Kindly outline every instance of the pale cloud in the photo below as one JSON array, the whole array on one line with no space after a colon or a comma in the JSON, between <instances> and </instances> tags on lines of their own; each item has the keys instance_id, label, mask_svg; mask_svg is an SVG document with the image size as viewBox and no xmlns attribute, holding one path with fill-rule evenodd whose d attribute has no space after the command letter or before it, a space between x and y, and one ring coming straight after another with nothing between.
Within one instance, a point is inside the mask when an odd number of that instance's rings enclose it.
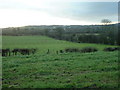
<instances>
[{"instance_id":1,"label":"pale cloud","mask_svg":"<svg viewBox=\"0 0 120 90\"><path fill-rule=\"evenodd\" d=\"M118 21L116 10L117 6L111 3L111 7L108 3L108 6L103 5L99 6L99 3L95 5L93 4L90 5L90 3L80 3L84 0L0 0L0 28L3 27L14 27L18 26L35 25L81 25L96 24L100 24L100 20L104 18L107 18L113 21L113 23ZM100 0L90 0L96 2ZM108 0L110 1L118 1L116 0ZM86 2L90 2L87 0L83 1ZM111 8L110 10L106 7L110 7ZM100 10L104 10L104 12L102 11ZM103 0L106 1L108 1L107 0ZM114 5L114 7L112 6ZM104 9L105 8L107 9ZM101 12L98 12L99 11Z\"/></svg>"},{"instance_id":2,"label":"pale cloud","mask_svg":"<svg viewBox=\"0 0 120 90\"><path fill-rule=\"evenodd\" d=\"M74 20L67 18L54 17L44 12L31 11L25 10L14 10L2 9L4 10L0 10L1 13L0 18L0 20L3 22L0 22L0 27L9 27L18 26L33 25L81 25L90 24L89 22L81 21Z\"/></svg>"}]
</instances>

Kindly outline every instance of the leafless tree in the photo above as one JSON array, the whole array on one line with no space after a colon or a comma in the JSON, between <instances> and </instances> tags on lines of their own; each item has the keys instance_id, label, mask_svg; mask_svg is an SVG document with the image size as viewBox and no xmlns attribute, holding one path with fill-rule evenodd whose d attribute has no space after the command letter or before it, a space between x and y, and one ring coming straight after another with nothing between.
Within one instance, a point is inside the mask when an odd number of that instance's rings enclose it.
<instances>
[{"instance_id":1,"label":"leafless tree","mask_svg":"<svg viewBox=\"0 0 120 90\"><path fill-rule=\"evenodd\" d=\"M112 21L108 19L102 19L101 22L102 23L105 25L107 25L111 23L112 23Z\"/></svg>"}]
</instances>

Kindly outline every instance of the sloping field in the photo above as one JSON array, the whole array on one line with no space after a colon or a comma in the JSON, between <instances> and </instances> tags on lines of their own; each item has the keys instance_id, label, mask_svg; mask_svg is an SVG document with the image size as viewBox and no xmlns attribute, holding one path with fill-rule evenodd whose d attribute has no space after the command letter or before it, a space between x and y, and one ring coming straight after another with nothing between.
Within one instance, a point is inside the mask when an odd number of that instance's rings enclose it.
<instances>
[{"instance_id":1,"label":"sloping field","mask_svg":"<svg viewBox=\"0 0 120 90\"><path fill-rule=\"evenodd\" d=\"M12 49L17 48L37 48L37 53L33 55L20 55L3 57L2 59L3 63L3 87L24 88L113 88L118 87L118 51L110 52L106 52L102 50L106 47L111 47L107 45L96 44L80 43L75 43L59 40L57 40L50 38L42 36L3 36L3 48L8 48ZM97 52L87 53L62 53L56 54L56 50L62 50L69 47L75 47L79 48L88 47L95 47L99 50ZM47 54L46 53L49 48L50 52L51 53Z\"/></svg>"},{"instance_id":2,"label":"sloping field","mask_svg":"<svg viewBox=\"0 0 120 90\"><path fill-rule=\"evenodd\" d=\"M41 51L49 49L54 50L58 50L70 47L76 47L81 48L90 46L88 47L95 47L99 49L99 50L103 50L103 48L111 46L112 45L106 45L96 44L82 43L78 44L80 43L67 42L69 41L56 40L48 37L42 36L3 36L2 38L2 42L3 48L35 48L43 50Z\"/></svg>"}]
</instances>

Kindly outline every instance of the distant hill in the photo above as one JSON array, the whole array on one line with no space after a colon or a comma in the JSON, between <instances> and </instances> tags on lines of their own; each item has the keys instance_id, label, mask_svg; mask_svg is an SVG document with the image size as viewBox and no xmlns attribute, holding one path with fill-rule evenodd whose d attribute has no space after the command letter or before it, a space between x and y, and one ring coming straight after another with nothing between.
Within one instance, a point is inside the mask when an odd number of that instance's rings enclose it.
<instances>
[{"instance_id":1,"label":"distant hill","mask_svg":"<svg viewBox=\"0 0 120 90\"><path fill-rule=\"evenodd\" d=\"M17 27L3 28L2 31L2 35L19 36L36 35L41 35L50 37L61 40L65 40L75 42L82 43L80 42L85 43L95 43L110 44L114 45L118 44L118 34L120 33L118 28L119 25L120 27L120 23L116 23L118 24L101 25L33 25L21 27Z\"/></svg>"}]
</instances>

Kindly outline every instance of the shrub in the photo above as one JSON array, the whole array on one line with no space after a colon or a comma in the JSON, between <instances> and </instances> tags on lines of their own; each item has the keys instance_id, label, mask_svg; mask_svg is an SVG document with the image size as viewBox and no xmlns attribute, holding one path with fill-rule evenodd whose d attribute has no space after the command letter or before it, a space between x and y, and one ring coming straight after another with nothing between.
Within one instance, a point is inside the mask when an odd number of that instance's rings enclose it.
<instances>
[{"instance_id":1,"label":"shrub","mask_svg":"<svg viewBox=\"0 0 120 90\"><path fill-rule=\"evenodd\" d=\"M108 47L103 49L105 50L103 51L115 51L120 49L119 47Z\"/></svg>"},{"instance_id":2,"label":"shrub","mask_svg":"<svg viewBox=\"0 0 120 90\"><path fill-rule=\"evenodd\" d=\"M77 48L67 48L66 47L65 52L78 52L81 51Z\"/></svg>"},{"instance_id":3,"label":"shrub","mask_svg":"<svg viewBox=\"0 0 120 90\"><path fill-rule=\"evenodd\" d=\"M95 52L99 50L93 47L86 47L82 49L81 48L81 52L85 53L86 52Z\"/></svg>"},{"instance_id":4,"label":"shrub","mask_svg":"<svg viewBox=\"0 0 120 90\"><path fill-rule=\"evenodd\" d=\"M67 48L66 47L65 52L83 52L81 53L90 52L94 52L98 51L96 48L92 47L86 47L82 49L74 48Z\"/></svg>"}]
</instances>

